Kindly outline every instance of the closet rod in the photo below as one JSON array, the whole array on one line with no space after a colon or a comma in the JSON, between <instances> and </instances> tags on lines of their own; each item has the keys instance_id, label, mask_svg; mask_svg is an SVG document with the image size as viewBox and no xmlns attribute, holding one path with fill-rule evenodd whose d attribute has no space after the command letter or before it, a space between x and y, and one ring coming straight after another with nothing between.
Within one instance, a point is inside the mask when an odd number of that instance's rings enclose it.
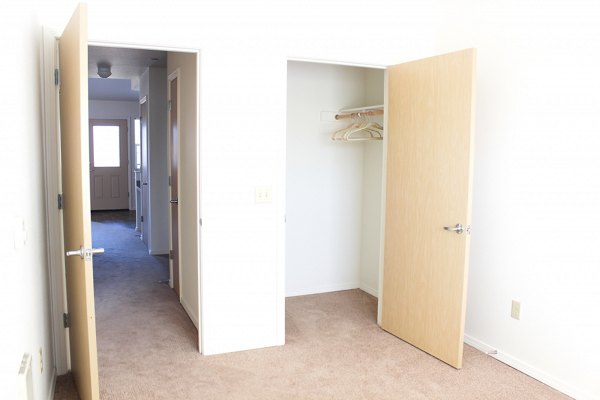
<instances>
[{"instance_id":1,"label":"closet rod","mask_svg":"<svg viewBox=\"0 0 600 400\"><path fill-rule=\"evenodd\" d=\"M368 116L383 115L385 111L381 110L374 110L372 111L358 112L347 114L336 114L335 117L336 120L343 119L353 118L357 118L363 116Z\"/></svg>"}]
</instances>

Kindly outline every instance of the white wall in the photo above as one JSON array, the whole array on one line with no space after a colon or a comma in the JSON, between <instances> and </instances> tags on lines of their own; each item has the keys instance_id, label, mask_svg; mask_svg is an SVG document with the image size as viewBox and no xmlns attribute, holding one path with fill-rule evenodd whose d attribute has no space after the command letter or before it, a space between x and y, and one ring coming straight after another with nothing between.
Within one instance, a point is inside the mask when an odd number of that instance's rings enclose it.
<instances>
[{"instance_id":1,"label":"white wall","mask_svg":"<svg viewBox=\"0 0 600 400\"><path fill-rule=\"evenodd\" d=\"M129 164L129 210L135 210L135 183L133 171L135 166L134 125L134 119L139 118L140 112L140 106L138 101L117 101L95 100L89 100L89 119L126 119L128 124L128 144L129 150L128 154Z\"/></svg>"},{"instance_id":2,"label":"white wall","mask_svg":"<svg viewBox=\"0 0 600 400\"><path fill-rule=\"evenodd\" d=\"M148 175L148 189L149 195L147 223L149 235L148 242L149 253L154 255L159 254L168 254L169 250L168 220L169 214L168 164L167 123L167 82L166 67L149 67L142 75L140 79L140 99L147 95L148 107Z\"/></svg>"},{"instance_id":3,"label":"white wall","mask_svg":"<svg viewBox=\"0 0 600 400\"><path fill-rule=\"evenodd\" d=\"M288 62L287 114L286 259L286 295L290 296L355 288L359 286L360 274L363 155L363 146L359 143L341 143L331 141L331 133L348 125L348 121L321 120L321 111L333 113L340 109L364 105L366 88L365 69L359 68L300 62Z\"/></svg>"},{"instance_id":4,"label":"white wall","mask_svg":"<svg viewBox=\"0 0 600 400\"><path fill-rule=\"evenodd\" d=\"M476 1L453 2L454 10L472 10L467 14L444 9L438 48L440 52L468 46L478 47L474 186L470 276L466 325L467 340L484 348L498 349L499 358L580 399L600 399L600 369L594 349L600 336L600 245L598 230L600 223L600 74L600 46L600 3L586 1L506 2L487 7ZM521 320L509 318L513 298L521 302Z\"/></svg>"},{"instance_id":5,"label":"white wall","mask_svg":"<svg viewBox=\"0 0 600 400\"><path fill-rule=\"evenodd\" d=\"M199 186L198 163L198 153L199 147L198 134L197 65L197 53L191 53L169 52L167 58L167 73L168 77L178 69L179 95L179 101L178 105L180 118L179 133L180 146L179 151L179 205L180 233L179 237L180 251L181 303L198 329L199 327L200 317L199 290L200 285L199 276L200 257L199 252L199 213L198 194Z\"/></svg>"},{"instance_id":6,"label":"white wall","mask_svg":"<svg viewBox=\"0 0 600 400\"><path fill-rule=\"evenodd\" d=\"M473 45L479 48L472 257L466 333L564 383L571 392L598 399L597 364L593 362L595 338L600 337L597 307L600 257L595 226L599 226L600 172L597 155L599 86L598 43L598 7L595 2L557 0L551 3L526 0L517 2L433 1L416 2L375 0L364 8L364 2L311 0L301 2L229 1L193 3L177 0L142 7L114 0L89 0L90 40L171 46L201 49L201 164L203 236L203 262L205 353L229 351L283 343L284 249L283 233L286 73L287 56L382 64L390 64ZM61 30L74 8L75 0L59 0L35 5L43 21ZM32 19L12 18L22 35L6 34L24 45L9 47L19 57L31 44ZM27 122L37 94L25 91L12 114ZM254 205L254 186L273 184L273 204ZM522 301L522 321L507 319L512 297ZM33 79L33 71L2 65L5 75L23 74L23 82ZM18 146L28 145L31 135L18 138Z\"/></svg>"},{"instance_id":7,"label":"white wall","mask_svg":"<svg viewBox=\"0 0 600 400\"><path fill-rule=\"evenodd\" d=\"M2 190L0 198L0 253L2 257L0 268L4 284L0 294L0 314L2 318L2 330L0 334L0 398L16 398L16 378L24 352L32 354L32 370L35 399L46 399L53 388L54 374L50 317L48 266L46 251L46 238L41 121L40 58L41 31L29 4L17 2L8 7L2 6L0 32L7 44L4 48L4 54L9 61L1 67L4 77L1 84L0 108L2 115L0 119L0 178L2 182Z\"/></svg>"}]
</instances>

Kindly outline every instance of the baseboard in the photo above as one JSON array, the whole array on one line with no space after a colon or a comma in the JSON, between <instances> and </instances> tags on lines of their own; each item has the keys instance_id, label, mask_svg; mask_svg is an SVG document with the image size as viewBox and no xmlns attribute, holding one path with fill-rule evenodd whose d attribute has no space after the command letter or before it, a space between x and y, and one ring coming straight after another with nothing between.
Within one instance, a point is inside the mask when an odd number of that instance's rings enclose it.
<instances>
[{"instance_id":1,"label":"baseboard","mask_svg":"<svg viewBox=\"0 0 600 400\"><path fill-rule=\"evenodd\" d=\"M359 288L369 294L377 298L378 298L378 290L369 286L365 285L360 285L360 287Z\"/></svg>"},{"instance_id":2,"label":"baseboard","mask_svg":"<svg viewBox=\"0 0 600 400\"><path fill-rule=\"evenodd\" d=\"M167 255L169 254L169 250L167 249L161 249L157 250L153 249L149 249L149 254L154 256L161 255Z\"/></svg>"},{"instance_id":3,"label":"baseboard","mask_svg":"<svg viewBox=\"0 0 600 400\"><path fill-rule=\"evenodd\" d=\"M56 386L56 382L57 378L56 368L53 368L50 381L49 390L47 397L48 400L53 400Z\"/></svg>"},{"instance_id":4,"label":"baseboard","mask_svg":"<svg viewBox=\"0 0 600 400\"><path fill-rule=\"evenodd\" d=\"M196 317L192 315L192 313L184 298L181 298L181 302L180 300L182 306L186 312L188 316L193 323L195 325L196 329L200 330L198 321Z\"/></svg>"},{"instance_id":5,"label":"baseboard","mask_svg":"<svg viewBox=\"0 0 600 400\"><path fill-rule=\"evenodd\" d=\"M323 293L354 289L360 288L359 282L349 282L351 283L346 283L331 285L309 287L288 291L286 291L286 297L290 297L306 295Z\"/></svg>"},{"instance_id":6,"label":"baseboard","mask_svg":"<svg viewBox=\"0 0 600 400\"><path fill-rule=\"evenodd\" d=\"M541 382L565 394L578 400L600 400L600 397L587 393L572 386L546 372L527 363L520 359L502 351L502 350L470 336L465 334L463 342L487 354L501 362L508 365Z\"/></svg>"}]
</instances>

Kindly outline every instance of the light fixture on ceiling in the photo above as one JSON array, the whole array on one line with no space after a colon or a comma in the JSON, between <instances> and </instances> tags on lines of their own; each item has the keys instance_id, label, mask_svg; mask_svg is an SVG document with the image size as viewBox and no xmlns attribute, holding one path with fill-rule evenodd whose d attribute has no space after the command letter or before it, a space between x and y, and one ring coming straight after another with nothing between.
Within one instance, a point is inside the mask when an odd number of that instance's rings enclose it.
<instances>
[{"instance_id":1,"label":"light fixture on ceiling","mask_svg":"<svg viewBox=\"0 0 600 400\"><path fill-rule=\"evenodd\" d=\"M102 78L107 78L112 75L111 69L111 65L106 63L100 63L97 65L98 69L98 75Z\"/></svg>"}]
</instances>

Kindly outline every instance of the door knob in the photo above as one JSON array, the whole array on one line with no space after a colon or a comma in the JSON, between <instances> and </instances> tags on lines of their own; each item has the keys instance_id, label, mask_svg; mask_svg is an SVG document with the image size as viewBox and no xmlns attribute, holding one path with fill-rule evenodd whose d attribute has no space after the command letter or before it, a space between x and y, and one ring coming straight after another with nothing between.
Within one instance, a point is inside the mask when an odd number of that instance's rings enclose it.
<instances>
[{"instance_id":1,"label":"door knob","mask_svg":"<svg viewBox=\"0 0 600 400\"><path fill-rule=\"evenodd\" d=\"M93 255L96 254L100 254L104 253L104 248L83 248L83 246L79 248L81 249L75 250L71 250L66 252L66 256L78 256L82 259L88 261L92 260Z\"/></svg>"},{"instance_id":2,"label":"door knob","mask_svg":"<svg viewBox=\"0 0 600 400\"><path fill-rule=\"evenodd\" d=\"M462 224L458 223L453 227L445 226L444 228L445 230L454 232L458 234L462 234L464 232L464 228Z\"/></svg>"}]
</instances>

